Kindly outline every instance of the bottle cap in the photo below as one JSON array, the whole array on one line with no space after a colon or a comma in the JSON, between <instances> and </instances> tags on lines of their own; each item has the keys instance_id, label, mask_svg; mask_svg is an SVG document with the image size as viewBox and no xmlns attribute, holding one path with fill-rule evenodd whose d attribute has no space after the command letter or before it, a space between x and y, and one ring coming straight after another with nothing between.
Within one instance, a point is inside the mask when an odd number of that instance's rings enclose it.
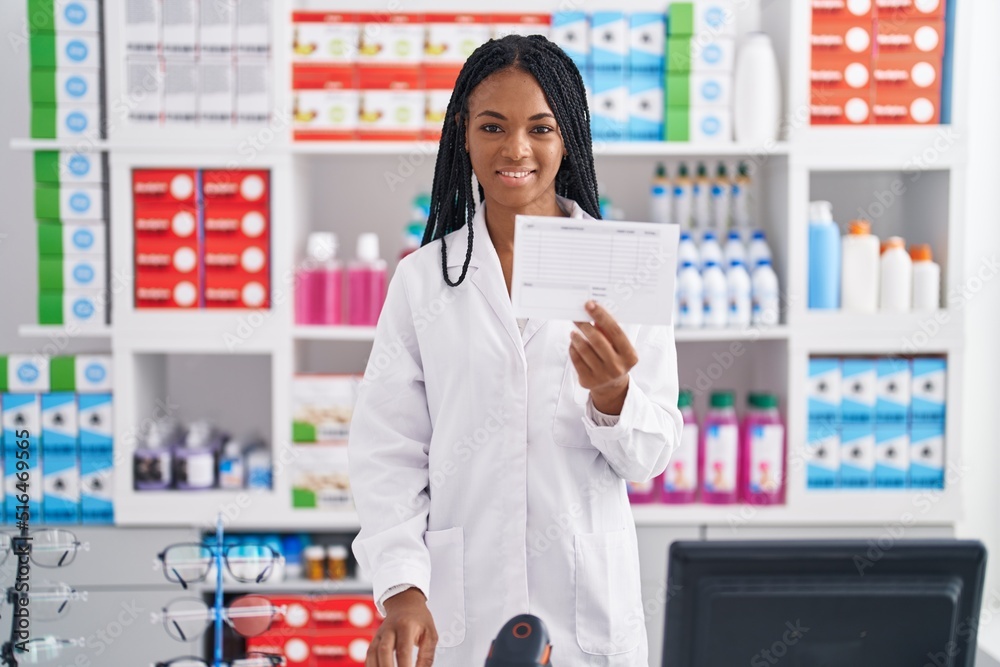
<instances>
[{"instance_id":1,"label":"bottle cap","mask_svg":"<svg viewBox=\"0 0 1000 667\"><path fill-rule=\"evenodd\" d=\"M678 408L683 408L692 406L693 401L693 396L691 390L681 390L678 395Z\"/></svg>"},{"instance_id":2,"label":"bottle cap","mask_svg":"<svg viewBox=\"0 0 1000 667\"><path fill-rule=\"evenodd\" d=\"M707 167L703 162L699 162L697 166L697 173L698 177L707 177Z\"/></svg>"},{"instance_id":3,"label":"bottle cap","mask_svg":"<svg viewBox=\"0 0 1000 667\"><path fill-rule=\"evenodd\" d=\"M373 233L364 233L359 236L357 242L357 247L356 251L358 259L365 262L376 262L379 258L379 238L377 234Z\"/></svg>"},{"instance_id":4,"label":"bottle cap","mask_svg":"<svg viewBox=\"0 0 1000 667\"><path fill-rule=\"evenodd\" d=\"M324 547L320 545L309 545L303 551L303 556L309 560L322 560L324 557Z\"/></svg>"},{"instance_id":5,"label":"bottle cap","mask_svg":"<svg viewBox=\"0 0 1000 667\"><path fill-rule=\"evenodd\" d=\"M849 225L849 235L870 235L871 231L871 223L865 220L858 219L850 222Z\"/></svg>"},{"instance_id":6,"label":"bottle cap","mask_svg":"<svg viewBox=\"0 0 1000 667\"><path fill-rule=\"evenodd\" d=\"M731 230L728 234L728 239L733 240L737 240L737 241L741 240L741 236L739 231L735 230Z\"/></svg>"},{"instance_id":7,"label":"bottle cap","mask_svg":"<svg viewBox=\"0 0 1000 667\"><path fill-rule=\"evenodd\" d=\"M666 178L666 166L662 163L658 163L656 169L656 177L661 178Z\"/></svg>"},{"instance_id":8,"label":"bottle cap","mask_svg":"<svg viewBox=\"0 0 1000 667\"><path fill-rule=\"evenodd\" d=\"M894 236L886 239L884 247L885 251L892 249L900 248L905 250L905 241L902 237Z\"/></svg>"},{"instance_id":9,"label":"bottle cap","mask_svg":"<svg viewBox=\"0 0 1000 667\"><path fill-rule=\"evenodd\" d=\"M718 262L714 260L708 259L710 260L706 260L704 264L704 268L708 269L709 268L718 266Z\"/></svg>"},{"instance_id":10,"label":"bottle cap","mask_svg":"<svg viewBox=\"0 0 1000 667\"><path fill-rule=\"evenodd\" d=\"M327 548L327 557L336 560L346 560L348 556L348 551L346 547L342 545L332 545Z\"/></svg>"},{"instance_id":11,"label":"bottle cap","mask_svg":"<svg viewBox=\"0 0 1000 667\"><path fill-rule=\"evenodd\" d=\"M715 240L716 236L714 232L710 230L706 230L703 234L703 242L709 240Z\"/></svg>"},{"instance_id":12,"label":"bottle cap","mask_svg":"<svg viewBox=\"0 0 1000 667\"><path fill-rule=\"evenodd\" d=\"M695 266L693 262L689 260L684 260L681 265L681 268L692 268Z\"/></svg>"},{"instance_id":13,"label":"bottle cap","mask_svg":"<svg viewBox=\"0 0 1000 667\"><path fill-rule=\"evenodd\" d=\"M682 231L681 233L680 231L680 237L679 237L681 241L687 240L691 240L691 235L690 233L686 231Z\"/></svg>"},{"instance_id":14,"label":"bottle cap","mask_svg":"<svg viewBox=\"0 0 1000 667\"><path fill-rule=\"evenodd\" d=\"M759 229L753 231L751 235L751 240L766 240L766 236L764 231Z\"/></svg>"},{"instance_id":15,"label":"bottle cap","mask_svg":"<svg viewBox=\"0 0 1000 667\"><path fill-rule=\"evenodd\" d=\"M751 392L748 396L748 404L750 407L762 409L773 409L778 407L778 400L776 395L770 393L758 392Z\"/></svg>"},{"instance_id":16,"label":"bottle cap","mask_svg":"<svg viewBox=\"0 0 1000 667\"><path fill-rule=\"evenodd\" d=\"M757 267L762 266L770 266L772 265L772 261L768 258L761 258L757 260L756 265Z\"/></svg>"},{"instance_id":17,"label":"bottle cap","mask_svg":"<svg viewBox=\"0 0 1000 667\"><path fill-rule=\"evenodd\" d=\"M746 162L740 162L738 166L738 175L742 177L748 176L748 166Z\"/></svg>"},{"instance_id":18,"label":"bottle cap","mask_svg":"<svg viewBox=\"0 0 1000 667\"><path fill-rule=\"evenodd\" d=\"M745 265L744 261L738 258L731 258L729 262L729 267L745 266Z\"/></svg>"},{"instance_id":19,"label":"bottle cap","mask_svg":"<svg viewBox=\"0 0 1000 667\"><path fill-rule=\"evenodd\" d=\"M307 242L307 254L311 259L322 262L326 262L335 258L337 249L337 239L336 234L329 232L314 232L309 234Z\"/></svg>"},{"instance_id":20,"label":"bottle cap","mask_svg":"<svg viewBox=\"0 0 1000 667\"><path fill-rule=\"evenodd\" d=\"M723 177L727 176L727 169L725 163L719 162L717 169L717 177Z\"/></svg>"},{"instance_id":21,"label":"bottle cap","mask_svg":"<svg viewBox=\"0 0 1000 667\"><path fill-rule=\"evenodd\" d=\"M710 401L710 408L731 408L734 404L734 395L732 391L716 391L711 394Z\"/></svg>"},{"instance_id":22,"label":"bottle cap","mask_svg":"<svg viewBox=\"0 0 1000 667\"><path fill-rule=\"evenodd\" d=\"M911 246L910 250L910 254L913 261L933 261L931 246L928 244L916 244Z\"/></svg>"},{"instance_id":23,"label":"bottle cap","mask_svg":"<svg viewBox=\"0 0 1000 667\"><path fill-rule=\"evenodd\" d=\"M828 201L814 201L809 203L809 220L816 222L833 222L832 209L832 204Z\"/></svg>"},{"instance_id":24,"label":"bottle cap","mask_svg":"<svg viewBox=\"0 0 1000 667\"><path fill-rule=\"evenodd\" d=\"M678 177L687 177L689 172L686 163L680 163L678 170Z\"/></svg>"}]
</instances>

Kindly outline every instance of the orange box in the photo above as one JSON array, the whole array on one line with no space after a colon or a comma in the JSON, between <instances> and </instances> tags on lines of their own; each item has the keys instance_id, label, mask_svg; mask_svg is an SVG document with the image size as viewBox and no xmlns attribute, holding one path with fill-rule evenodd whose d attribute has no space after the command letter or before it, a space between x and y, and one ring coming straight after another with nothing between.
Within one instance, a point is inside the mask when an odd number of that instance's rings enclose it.
<instances>
[{"instance_id":1,"label":"orange box","mask_svg":"<svg viewBox=\"0 0 1000 667\"><path fill-rule=\"evenodd\" d=\"M901 20L913 18L940 18L945 16L947 0L875 0L876 18L881 21L886 19Z\"/></svg>"},{"instance_id":2,"label":"orange box","mask_svg":"<svg viewBox=\"0 0 1000 667\"><path fill-rule=\"evenodd\" d=\"M199 307L200 284L197 271L189 276L184 276L171 272L152 272L136 270L135 279L135 308L176 308L191 309Z\"/></svg>"},{"instance_id":3,"label":"orange box","mask_svg":"<svg viewBox=\"0 0 1000 667\"><path fill-rule=\"evenodd\" d=\"M359 71L359 82L361 89L361 96L358 123L358 135L360 139L393 140L409 140L418 139L424 126L425 108L425 94L420 68L414 67L360 66Z\"/></svg>"},{"instance_id":4,"label":"orange box","mask_svg":"<svg viewBox=\"0 0 1000 667\"><path fill-rule=\"evenodd\" d=\"M944 19L912 19L899 21L876 21L876 37L877 51L879 55L894 53L937 55L939 60L944 51L946 33Z\"/></svg>"},{"instance_id":5,"label":"orange box","mask_svg":"<svg viewBox=\"0 0 1000 667\"><path fill-rule=\"evenodd\" d=\"M872 108L872 116L874 124L889 125L925 125L938 124L940 120L940 95L936 93L923 93L918 90L877 90Z\"/></svg>"},{"instance_id":6,"label":"orange box","mask_svg":"<svg viewBox=\"0 0 1000 667\"><path fill-rule=\"evenodd\" d=\"M871 72L872 64L870 54L838 55L817 52L813 52L810 68L810 81L813 89L860 91L870 86L872 81Z\"/></svg>"},{"instance_id":7,"label":"orange box","mask_svg":"<svg viewBox=\"0 0 1000 667\"><path fill-rule=\"evenodd\" d=\"M932 94L940 96L942 63L940 55L930 54L926 55L910 54L878 54L871 74L877 97L884 90L901 90L919 92L923 97Z\"/></svg>"},{"instance_id":8,"label":"orange box","mask_svg":"<svg viewBox=\"0 0 1000 667\"><path fill-rule=\"evenodd\" d=\"M870 22L874 17L874 0L811 0L813 24L830 20L846 20L855 21L859 26L863 22Z\"/></svg>"},{"instance_id":9,"label":"orange box","mask_svg":"<svg viewBox=\"0 0 1000 667\"><path fill-rule=\"evenodd\" d=\"M133 174L133 201L148 203L174 203L181 202L195 204L197 191L197 174L194 170L156 169L134 169Z\"/></svg>"},{"instance_id":10,"label":"orange box","mask_svg":"<svg viewBox=\"0 0 1000 667\"><path fill-rule=\"evenodd\" d=\"M268 242L269 236L268 212L266 208L258 205L219 203L206 203L204 214L203 228L206 239L213 237L237 238L252 242Z\"/></svg>"},{"instance_id":11,"label":"orange box","mask_svg":"<svg viewBox=\"0 0 1000 667\"><path fill-rule=\"evenodd\" d=\"M439 64L448 64L461 67L474 50L492 38L492 28L489 15L477 13L461 13L429 12L424 15L426 31L423 56L424 65Z\"/></svg>"},{"instance_id":12,"label":"orange box","mask_svg":"<svg viewBox=\"0 0 1000 667\"><path fill-rule=\"evenodd\" d=\"M183 239L170 236L152 237L140 236L135 238L134 253L134 260L137 273L141 271L151 273L175 274L180 277L198 274L199 262L198 242L197 238Z\"/></svg>"},{"instance_id":13,"label":"orange box","mask_svg":"<svg viewBox=\"0 0 1000 667\"><path fill-rule=\"evenodd\" d=\"M874 44L873 33L873 24L860 25L855 22L829 20L818 24L814 23L810 37L813 54L822 53L854 56L871 52Z\"/></svg>"},{"instance_id":14,"label":"orange box","mask_svg":"<svg viewBox=\"0 0 1000 667\"><path fill-rule=\"evenodd\" d=\"M269 170L222 170L203 170L202 175L202 188L206 207L217 201L223 201L246 204L267 204L269 196Z\"/></svg>"},{"instance_id":15,"label":"orange box","mask_svg":"<svg viewBox=\"0 0 1000 667\"><path fill-rule=\"evenodd\" d=\"M424 85L426 89L424 111L424 124L421 138L428 140L439 140L441 136L448 105L461 68L442 66L426 66L424 70Z\"/></svg>"},{"instance_id":16,"label":"orange box","mask_svg":"<svg viewBox=\"0 0 1000 667\"><path fill-rule=\"evenodd\" d=\"M133 209L134 225L134 232L137 237L170 237L178 239L197 239L198 223L198 212L195 206L187 204L148 204L141 202L136 202Z\"/></svg>"},{"instance_id":17,"label":"orange box","mask_svg":"<svg viewBox=\"0 0 1000 667\"><path fill-rule=\"evenodd\" d=\"M298 140L356 140L360 106L360 94L357 81L357 69L353 67L338 67L307 65L293 66L293 139Z\"/></svg>"},{"instance_id":18,"label":"orange box","mask_svg":"<svg viewBox=\"0 0 1000 667\"><path fill-rule=\"evenodd\" d=\"M862 125L871 123L871 93L869 89L865 89L855 92L843 90L832 90L813 87L811 92L810 115L812 125Z\"/></svg>"}]
</instances>

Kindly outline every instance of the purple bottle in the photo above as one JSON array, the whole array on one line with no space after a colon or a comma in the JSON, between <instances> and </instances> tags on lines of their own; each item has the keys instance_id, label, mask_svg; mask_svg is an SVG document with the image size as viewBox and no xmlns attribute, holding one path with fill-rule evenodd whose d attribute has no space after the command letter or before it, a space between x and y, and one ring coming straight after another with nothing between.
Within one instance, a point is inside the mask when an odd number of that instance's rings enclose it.
<instances>
[{"instance_id":1,"label":"purple bottle","mask_svg":"<svg viewBox=\"0 0 1000 667\"><path fill-rule=\"evenodd\" d=\"M173 463L172 450L183 441L183 433L178 423L171 419L161 419L151 424L133 455L133 485L136 490L161 490L171 488L173 480Z\"/></svg>"},{"instance_id":2,"label":"purple bottle","mask_svg":"<svg viewBox=\"0 0 1000 667\"><path fill-rule=\"evenodd\" d=\"M359 236L357 244L357 258L348 266L348 324L355 326L376 326L385 299L387 284L387 263L380 257L378 236L373 233L366 233Z\"/></svg>"},{"instance_id":3,"label":"purple bottle","mask_svg":"<svg viewBox=\"0 0 1000 667\"><path fill-rule=\"evenodd\" d=\"M745 416L741 435L740 478L740 499L744 502L760 505L782 504L784 500L785 466L785 428L778 410L778 397L769 393L751 393L748 397L748 410Z\"/></svg>"},{"instance_id":4,"label":"purple bottle","mask_svg":"<svg viewBox=\"0 0 1000 667\"><path fill-rule=\"evenodd\" d=\"M721 504L736 503L738 499L738 489L737 484L739 448L739 425L734 406L734 396L732 391L719 391L711 393L710 408L704 418L699 455L701 479L701 501L708 504Z\"/></svg>"},{"instance_id":5,"label":"purple bottle","mask_svg":"<svg viewBox=\"0 0 1000 667\"><path fill-rule=\"evenodd\" d=\"M698 438L699 428L693 406L692 391L683 389L679 394L678 403L684 422L680 444L674 452L662 477L662 491L661 502L669 504L693 503L696 499L698 487Z\"/></svg>"}]
</instances>

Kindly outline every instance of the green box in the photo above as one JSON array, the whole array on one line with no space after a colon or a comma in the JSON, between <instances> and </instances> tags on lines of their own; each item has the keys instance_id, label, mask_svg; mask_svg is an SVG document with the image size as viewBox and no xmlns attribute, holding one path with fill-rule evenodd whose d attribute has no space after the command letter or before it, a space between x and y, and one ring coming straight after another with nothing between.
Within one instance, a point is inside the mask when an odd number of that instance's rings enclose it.
<instances>
[{"instance_id":1,"label":"green box","mask_svg":"<svg viewBox=\"0 0 1000 667\"><path fill-rule=\"evenodd\" d=\"M60 207L60 187L57 185L43 184L36 184L35 193L35 215L37 219L54 220L61 220Z\"/></svg>"},{"instance_id":2,"label":"green box","mask_svg":"<svg viewBox=\"0 0 1000 667\"><path fill-rule=\"evenodd\" d=\"M667 19L668 21L668 35L689 36L694 33L694 4L691 2L672 2L669 6Z\"/></svg>"},{"instance_id":3,"label":"green box","mask_svg":"<svg viewBox=\"0 0 1000 667\"><path fill-rule=\"evenodd\" d=\"M38 254L41 256L57 256L61 257L63 254L63 245L64 237L63 226L56 222L41 222L37 224L37 232Z\"/></svg>"},{"instance_id":4,"label":"green box","mask_svg":"<svg viewBox=\"0 0 1000 667\"><path fill-rule=\"evenodd\" d=\"M690 92L691 82L690 73L668 73L665 78L665 107L690 107Z\"/></svg>"},{"instance_id":5,"label":"green box","mask_svg":"<svg viewBox=\"0 0 1000 667\"><path fill-rule=\"evenodd\" d=\"M57 139L58 110L55 106L47 105L36 105L32 107L31 122L31 138L40 139Z\"/></svg>"},{"instance_id":6,"label":"green box","mask_svg":"<svg viewBox=\"0 0 1000 667\"><path fill-rule=\"evenodd\" d=\"M29 28L30 35L47 34L52 34L56 32L55 4L54 0L28 0L27 5L27 13Z\"/></svg>"},{"instance_id":7,"label":"green box","mask_svg":"<svg viewBox=\"0 0 1000 667\"><path fill-rule=\"evenodd\" d=\"M58 53L58 44L56 35L52 34L34 34L30 36L29 45L29 49L30 65L32 69L49 69L56 68L58 64L57 51Z\"/></svg>"},{"instance_id":8,"label":"green box","mask_svg":"<svg viewBox=\"0 0 1000 667\"><path fill-rule=\"evenodd\" d=\"M313 443L317 442L316 426L311 423L293 420L292 439L293 443Z\"/></svg>"},{"instance_id":9,"label":"green box","mask_svg":"<svg viewBox=\"0 0 1000 667\"><path fill-rule=\"evenodd\" d=\"M60 291L64 290L64 260L60 257L45 257L43 256L38 258L38 288L43 291L47 290Z\"/></svg>"},{"instance_id":10,"label":"green box","mask_svg":"<svg viewBox=\"0 0 1000 667\"><path fill-rule=\"evenodd\" d=\"M61 391L75 391L75 356L55 356L50 359L49 372L50 370L50 391L54 392Z\"/></svg>"},{"instance_id":11,"label":"green box","mask_svg":"<svg viewBox=\"0 0 1000 667\"><path fill-rule=\"evenodd\" d=\"M38 323L44 325L60 325L64 323L63 293L60 291L39 291L38 296Z\"/></svg>"},{"instance_id":12,"label":"green box","mask_svg":"<svg viewBox=\"0 0 1000 667\"><path fill-rule=\"evenodd\" d=\"M8 360L6 356L0 354L0 392L7 391L8 387L7 383L8 371Z\"/></svg>"},{"instance_id":13,"label":"green box","mask_svg":"<svg viewBox=\"0 0 1000 667\"><path fill-rule=\"evenodd\" d=\"M34 177L36 182L58 184L60 183L60 153L57 151L36 151L34 154Z\"/></svg>"},{"instance_id":14,"label":"green box","mask_svg":"<svg viewBox=\"0 0 1000 667\"><path fill-rule=\"evenodd\" d=\"M690 141L690 109L686 107L670 107L665 110L665 137L667 141L684 142Z\"/></svg>"},{"instance_id":15,"label":"green box","mask_svg":"<svg viewBox=\"0 0 1000 667\"><path fill-rule=\"evenodd\" d=\"M30 73L30 97L32 104L57 104L57 81L56 70L52 69L32 69Z\"/></svg>"},{"instance_id":16,"label":"green box","mask_svg":"<svg viewBox=\"0 0 1000 667\"><path fill-rule=\"evenodd\" d=\"M691 39L687 37L669 37L667 40L665 65L667 72L671 73L676 72L691 72L692 50Z\"/></svg>"}]
</instances>

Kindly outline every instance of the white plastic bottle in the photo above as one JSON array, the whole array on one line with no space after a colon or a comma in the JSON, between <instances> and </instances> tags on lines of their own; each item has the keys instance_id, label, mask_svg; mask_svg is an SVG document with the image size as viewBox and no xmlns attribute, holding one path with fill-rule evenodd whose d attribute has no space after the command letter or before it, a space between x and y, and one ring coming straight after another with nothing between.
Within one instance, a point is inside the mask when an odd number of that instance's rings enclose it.
<instances>
[{"instance_id":1,"label":"white plastic bottle","mask_svg":"<svg viewBox=\"0 0 1000 667\"><path fill-rule=\"evenodd\" d=\"M683 262L677 279L678 283L678 313L677 326L683 328L700 328L703 323L703 301L702 278L696 265L691 262Z\"/></svg>"},{"instance_id":2,"label":"white plastic bottle","mask_svg":"<svg viewBox=\"0 0 1000 667\"><path fill-rule=\"evenodd\" d=\"M756 325L774 326L778 324L780 319L779 285L777 277L771 265L771 259L763 259L758 262L751 275L752 291L752 322Z\"/></svg>"},{"instance_id":3,"label":"white plastic bottle","mask_svg":"<svg viewBox=\"0 0 1000 667\"><path fill-rule=\"evenodd\" d=\"M685 261L690 262L697 267L701 265L700 260L700 254L697 245L692 237L691 233L687 231L681 231L678 249L678 273Z\"/></svg>"},{"instance_id":4,"label":"white plastic bottle","mask_svg":"<svg viewBox=\"0 0 1000 667\"><path fill-rule=\"evenodd\" d=\"M702 271L706 267L708 262L712 261L721 267L723 259L723 255L722 250L713 231L709 230L704 232L702 240L699 249Z\"/></svg>"},{"instance_id":5,"label":"white plastic bottle","mask_svg":"<svg viewBox=\"0 0 1000 667\"><path fill-rule=\"evenodd\" d=\"M751 223L749 195L751 180L749 174L749 168L746 162L741 162L738 167L737 175L732 185L731 198L733 225L741 231L748 229Z\"/></svg>"},{"instance_id":6,"label":"white plastic bottle","mask_svg":"<svg viewBox=\"0 0 1000 667\"><path fill-rule=\"evenodd\" d=\"M772 260L772 255L764 231L759 229L752 232L747 252L748 262L751 271L753 271L762 259Z\"/></svg>"},{"instance_id":7,"label":"white plastic bottle","mask_svg":"<svg viewBox=\"0 0 1000 667\"><path fill-rule=\"evenodd\" d=\"M729 232L723 251L724 261L724 265L728 268L733 260L738 260L746 265L748 259L746 247L743 242L739 231L734 229Z\"/></svg>"},{"instance_id":8,"label":"white plastic bottle","mask_svg":"<svg viewBox=\"0 0 1000 667\"><path fill-rule=\"evenodd\" d=\"M728 306L727 283L726 277L722 269L716 261L708 260L705 265L702 276L703 286L704 324L705 328L722 328L728 325Z\"/></svg>"},{"instance_id":9,"label":"white plastic bottle","mask_svg":"<svg viewBox=\"0 0 1000 667\"><path fill-rule=\"evenodd\" d=\"M937 310L940 306L940 266L932 260L932 254L931 247L925 243L911 246L910 253L912 261L913 281L913 291L912 298L914 311L926 311Z\"/></svg>"},{"instance_id":10,"label":"white plastic bottle","mask_svg":"<svg viewBox=\"0 0 1000 667\"><path fill-rule=\"evenodd\" d=\"M681 229L691 229L692 225L693 191L693 185L689 175L688 168L685 163L681 163L678 168L677 175L673 182L673 194L672 198L673 210L673 221L679 225Z\"/></svg>"},{"instance_id":11,"label":"white plastic bottle","mask_svg":"<svg viewBox=\"0 0 1000 667\"><path fill-rule=\"evenodd\" d=\"M717 169L717 173L711 187L712 219L712 227L720 233L729 226L732 185L730 181L725 163L719 162Z\"/></svg>"},{"instance_id":12,"label":"white plastic bottle","mask_svg":"<svg viewBox=\"0 0 1000 667\"><path fill-rule=\"evenodd\" d=\"M667 224L671 222L671 194L672 188L666 172L666 168L661 162L657 166L655 175L651 185L650 216L652 222L660 224Z\"/></svg>"},{"instance_id":13,"label":"white plastic bottle","mask_svg":"<svg viewBox=\"0 0 1000 667\"><path fill-rule=\"evenodd\" d=\"M842 237L841 267L841 307L843 311L863 313L875 313L878 309L880 260L879 259L879 239L870 233L870 223L863 220L854 220L849 225L849 233Z\"/></svg>"},{"instance_id":14,"label":"white plastic bottle","mask_svg":"<svg viewBox=\"0 0 1000 667\"><path fill-rule=\"evenodd\" d=\"M704 163L698 163L696 175L693 185L694 221L694 225L696 229L703 231L709 228L711 224L711 182L708 176L707 168Z\"/></svg>"},{"instance_id":15,"label":"white plastic bottle","mask_svg":"<svg viewBox=\"0 0 1000 667\"><path fill-rule=\"evenodd\" d=\"M729 327L734 328L744 329L750 325L752 305L751 294L752 290L751 279L742 260L734 259L729 262L726 275L727 283L728 311L727 323Z\"/></svg>"},{"instance_id":16,"label":"white plastic bottle","mask_svg":"<svg viewBox=\"0 0 1000 667\"><path fill-rule=\"evenodd\" d=\"M736 142L762 147L777 139L780 125L781 104L780 77L776 56L769 37L761 32L751 32L745 37L736 57L734 77L734 127Z\"/></svg>"},{"instance_id":17,"label":"white plastic bottle","mask_svg":"<svg viewBox=\"0 0 1000 667\"><path fill-rule=\"evenodd\" d=\"M913 278L912 261L905 248L905 240L900 237L890 237L886 242L885 249L882 254L880 271L881 277L880 304L882 312L909 312L912 305L912 284Z\"/></svg>"}]
</instances>

